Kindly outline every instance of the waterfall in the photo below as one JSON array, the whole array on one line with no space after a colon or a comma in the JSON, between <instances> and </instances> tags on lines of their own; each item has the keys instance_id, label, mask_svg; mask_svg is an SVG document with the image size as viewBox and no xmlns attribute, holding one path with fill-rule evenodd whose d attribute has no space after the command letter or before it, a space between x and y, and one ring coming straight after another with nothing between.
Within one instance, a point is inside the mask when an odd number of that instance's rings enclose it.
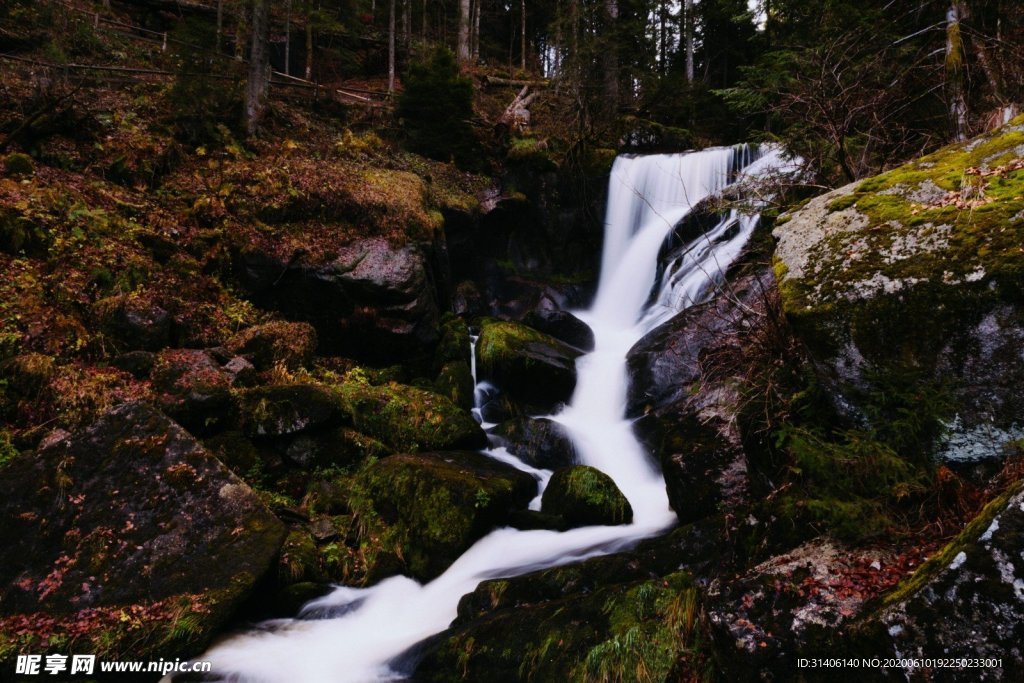
<instances>
[{"instance_id":1,"label":"waterfall","mask_svg":"<svg viewBox=\"0 0 1024 683\"><path fill-rule=\"evenodd\" d=\"M503 528L493 531L470 548L442 575L424 586L404 576L391 577L370 588L342 587L305 607L304 615L332 615L331 619L290 619L267 622L259 629L224 640L198 659L213 661L214 672L226 680L275 683L398 680L404 676L398 669L401 655L426 638L446 629L456 615L458 600L484 580L515 575L619 551L670 527L676 519L668 505L664 482L635 437L624 415L628 380L625 359L628 349L658 322L706 294L743 247L757 219L732 213L709 234L699 237L665 274L652 304L647 305L657 280L659 250L668 235L698 202L726 188L742 172L762 172L785 164L773 148L761 154L746 147L712 149L689 154L618 158L610 182L601 277L592 309L576 313L594 330L595 350L577 360L578 384L568 407L552 418L566 427L582 462L602 470L614 479L634 509L632 525L586 527L563 532ZM536 476L541 491L551 473L531 468L500 448L484 452ZM479 386L478 398L492 388ZM530 507L539 505L539 494Z\"/></svg>"}]
</instances>

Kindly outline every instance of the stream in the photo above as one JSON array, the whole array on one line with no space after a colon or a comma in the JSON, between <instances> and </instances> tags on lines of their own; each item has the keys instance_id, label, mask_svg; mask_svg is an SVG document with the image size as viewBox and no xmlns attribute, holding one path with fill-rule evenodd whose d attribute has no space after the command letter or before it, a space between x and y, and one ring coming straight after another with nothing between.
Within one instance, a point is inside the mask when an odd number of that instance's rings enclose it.
<instances>
[{"instance_id":1,"label":"stream","mask_svg":"<svg viewBox=\"0 0 1024 683\"><path fill-rule=\"evenodd\" d=\"M757 217L732 211L717 225L689 245L659 273L658 254L672 230L701 200L719 193L738 179L787 167L780 153L772 148L741 146L674 155L618 157L611 172L600 280L591 309L573 312L593 329L596 349L577 360L578 383L569 405L550 418L564 425L572 440L581 463L598 468L613 478L632 506L634 517L630 525L585 527L563 532L498 528L472 546L443 575L425 585L403 576L391 577L369 588L341 587L305 606L298 618L269 621L223 640L197 659L211 661L220 680L250 683L331 683L403 680L415 658L408 655L419 642L446 629L455 617L459 599L484 580L512 576L620 551L671 527L677 518L669 507L662 475L633 434L631 422L624 417L627 385L626 353L643 335L684 308L707 297L742 250L757 222ZM483 452L529 473L538 480L539 494L530 506L535 510L551 472L531 468L500 447ZM477 397L495 388L478 385Z\"/></svg>"}]
</instances>

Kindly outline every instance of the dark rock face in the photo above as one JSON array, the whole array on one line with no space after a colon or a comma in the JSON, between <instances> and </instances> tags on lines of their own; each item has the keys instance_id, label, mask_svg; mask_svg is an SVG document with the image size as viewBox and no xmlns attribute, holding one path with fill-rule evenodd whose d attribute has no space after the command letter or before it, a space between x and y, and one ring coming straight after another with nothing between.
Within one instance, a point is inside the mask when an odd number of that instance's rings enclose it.
<instances>
[{"instance_id":1,"label":"dark rock face","mask_svg":"<svg viewBox=\"0 0 1024 683\"><path fill-rule=\"evenodd\" d=\"M628 501L610 477L593 467L578 465L556 470L544 491L542 502L542 512L562 517L570 527L594 525L608 525L627 524L632 521L633 511Z\"/></svg>"},{"instance_id":2,"label":"dark rock face","mask_svg":"<svg viewBox=\"0 0 1024 683\"><path fill-rule=\"evenodd\" d=\"M631 378L627 401L627 413L634 416L645 415L633 426L638 436L656 455L662 466L670 503L683 523L696 521L723 509L739 509L750 500L747 463L736 418L739 396L734 386L720 377L709 377L702 366L707 353L741 353L744 336L752 318L764 310L764 301L773 283L770 273L764 270L733 279L727 290L706 303L689 308L649 333L630 350L627 360Z\"/></svg>"},{"instance_id":3,"label":"dark rock face","mask_svg":"<svg viewBox=\"0 0 1024 683\"><path fill-rule=\"evenodd\" d=\"M549 296L543 296L536 308L524 317L523 322L533 328L550 335L585 352L592 351L595 343L593 331L579 318L564 310Z\"/></svg>"},{"instance_id":4,"label":"dark rock face","mask_svg":"<svg viewBox=\"0 0 1024 683\"><path fill-rule=\"evenodd\" d=\"M492 321L484 325L477 344L479 378L493 382L500 389L525 405L543 412L550 412L555 406L570 399L576 384L575 360L583 353L551 337L518 323Z\"/></svg>"},{"instance_id":5,"label":"dark rock face","mask_svg":"<svg viewBox=\"0 0 1024 683\"><path fill-rule=\"evenodd\" d=\"M379 441L349 428L341 427L309 434L300 434L289 440L284 448L284 456L291 462L301 467L312 469L316 467L345 466L356 464L368 457L384 457L391 453L391 449Z\"/></svg>"},{"instance_id":6,"label":"dark rock face","mask_svg":"<svg viewBox=\"0 0 1024 683\"><path fill-rule=\"evenodd\" d=\"M316 328L322 352L345 354L369 363L428 357L439 338L439 274L423 248L411 245L396 247L383 238L374 237L354 241L341 247L329 262L319 265L307 265L299 255L287 262L262 252L244 252L237 259L237 271L242 282L259 305L278 310L290 319L307 321Z\"/></svg>"},{"instance_id":7,"label":"dark rock face","mask_svg":"<svg viewBox=\"0 0 1024 683\"><path fill-rule=\"evenodd\" d=\"M545 418L521 417L504 422L493 429L490 433L499 438L508 451L533 467L553 470L575 464L577 459L572 443L563 427L555 421Z\"/></svg>"},{"instance_id":8,"label":"dark rock face","mask_svg":"<svg viewBox=\"0 0 1024 683\"><path fill-rule=\"evenodd\" d=\"M138 402L116 408L83 432L51 444L34 455L11 462L0 479L0 542L6 550L0 558L0 609L5 615L43 610L58 615L90 608L147 603L175 596L194 596L207 607L200 617L205 635L220 624L270 566L285 536L282 524L261 504L251 489L205 451L188 433L153 408Z\"/></svg>"},{"instance_id":9,"label":"dark rock face","mask_svg":"<svg viewBox=\"0 0 1024 683\"><path fill-rule=\"evenodd\" d=\"M101 300L93 304L100 328L121 348L127 351L137 350L156 351L169 345L172 322L171 315L157 304L140 299L127 296L119 296Z\"/></svg>"},{"instance_id":10,"label":"dark rock face","mask_svg":"<svg viewBox=\"0 0 1024 683\"><path fill-rule=\"evenodd\" d=\"M944 550L926 564L887 600L888 605L873 624L871 644L884 647L885 652L876 656L927 657L935 651L949 657L1001 658L1002 667L985 669L985 680L1012 681L1021 680L1024 670L1024 577L1021 559L1024 548L1024 492L1018 487L1017 493L996 500ZM939 670L935 680L955 680L942 677Z\"/></svg>"},{"instance_id":11,"label":"dark rock face","mask_svg":"<svg viewBox=\"0 0 1024 683\"><path fill-rule=\"evenodd\" d=\"M532 477L514 468L477 453L467 452L447 452L391 456L376 463L363 475L363 482L379 526L372 532L387 541L382 554L397 553L394 557L377 557L378 572L370 571L371 575L380 578L398 569L424 581L438 576L474 542L493 528L504 523L512 511L525 508L536 492L536 482Z\"/></svg>"}]
</instances>

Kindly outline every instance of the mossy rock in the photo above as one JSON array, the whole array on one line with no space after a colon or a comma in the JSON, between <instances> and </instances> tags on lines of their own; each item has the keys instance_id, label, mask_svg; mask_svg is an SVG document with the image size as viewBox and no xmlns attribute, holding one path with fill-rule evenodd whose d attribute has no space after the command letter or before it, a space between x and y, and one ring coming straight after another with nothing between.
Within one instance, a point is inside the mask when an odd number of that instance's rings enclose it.
<instances>
[{"instance_id":1,"label":"mossy rock","mask_svg":"<svg viewBox=\"0 0 1024 683\"><path fill-rule=\"evenodd\" d=\"M530 475L480 454L469 451L390 456L376 463L360 475L352 504L365 529L361 539L361 548L367 559L370 580L380 578L398 569L423 582L438 576L474 542L495 527L504 524L510 512L525 508L536 492L536 482Z\"/></svg>"},{"instance_id":2,"label":"mossy rock","mask_svg":"<svg viewBox=\"0 0 1024 683\"><path fill-rule=\"evenodd\" d=\"M9 176L21 177L22 176L30 176L34 174L34 163L31 157L22 153L11 153L4 159L4 167L5 173Z\"/></svg>"},{"instance_id":3,"label":"mossy rock","mask_svg":"<svg viewBox=\"0 0 1024 683\"><path fill-rule=\"evenodd\" d=\"M477 347L479 377L492 382L518 400L536 409L549 411L559 404L570 400L576 385L575 362L582 352L554 338L519 323L488 320L483 323Z\"/></svg>"},{"instance_id":4,"label":"mossy rock","mask_svg":"<svg viewBox=\"0 0 1024 683\"><path fill-rule=\"evenodd\" d=\"M304 468L351 467L371 458L383 458L394 451L382 442L358 431L347 427L339 427L332 429L300 434L289 440L283 447L283 455L290 462Z\"/></svg>"},{"instance_id":5,"label":"mossy rock","mask_svg":"<svg viewBox=\"0 0 1024 683\"><path fill-rule=\"evenodd\" d=\"M16 209L7 207L0 207L0 250L14 256L24 255L39 257L45 256L52 237L48 231L31 218L24 215Z\"/></svg>"},{"instance_id":6,"label":"mossy rock","mask_svg":"<svg viewBox=\"0 0 1024 683\"><path fill-rule=\"evenodd\" d=\"M169 345L172 322L170 314L159 305L144 297L132 295L118 295L97 301L93 306L93 312L100 330L121 350L134 350L157 351Z\"/></svg>"},{"instance_id":7,"label":"mossy rock","mask_svg":"<svg viewBox=\"0 0 1024 683\"><path fill-rule=\"evenodd\" d=\"M472 409L474 402L474 385L470 366L468 361L451 361L444 365L433 384L436 392L448 398L455 404L465 410Z\"/></svg>"},{"instance_id":8,"label":"mossy rock","mask_svg":"<svg viewBox=\"0 0 1024 683\"><path fill-rule=\"evenodd\" d=\"M16 356L0 362L0 377L6 384L5 391L11 395L20 398L29 399L37 397L46 386L55 373L55 359L51 356L35 353L29 353Z\"/></svg>"},{"instance_id":9,"label":"mossy rock","mask_svg":"<svg viewBox=\"0 0 1024 683\"><path fill-rule=\"evenodd\" d=\"M0 559L0 665L27 649L44 650L60 639L75 651L85 651L116 659L138 656L192 656L199 653L271 568L285 535L284 528L248 486L207 453L188 433L153 408L143 403L128 403L109 412L89 428L44 447L31 458L18 458L5 469L0 481L0 541L8 551Z\"/></svg>"},{"instance_id":10,"label":"mossy rock","mask_svg":"<svg viewBox=\"0 0 1024 683\"><path fill-rule=\"evenodd\" d=\"M679 572L662 579L624 583L554 599L540 599L498 609L448 631L427 646L428 650L416 671L416 680L430 681L477 680L526 681L636 681L705 680L709 673L706 654L702 652L697 591L689 576ZM498 581L487 583L501 603L502 583Z\"/></svg>"},{"instance_id":11,"label":"mossy rock","mask_svg":"<svg viewBox=\"0 0 1024 683\"><path fill-rule=\"evenodd\" d=\"M493 429L491 433L498 438L508 451L530 465L537 468L555 470L576 464L577 460L576 452L568 433L558 422L545 418L520 417L503 422Z\"/></svg>"},{"instance_id":12,"label":"mossy rock","mask_svg":"<svg viewBox=\"0 0 1024 683\"><path fill-rule=\"evenodd\" d=\"M225 371L209 351L184 349L165 349L156 355L151 373L151 379L157 403L165 412L195 434L204 435L225 427L233 418L235 411L234 397L231 391L234 376Z\"/></svg>"},{"instance_id":13,"label":"mossy rock","mask_svg":"<svg viewBox=\"0 0 1024 683\"><path fill-rule=\"evenodd\" d=\"M435 355L435 367L440 368L449 363L461 361L468 363L470 352L470 335L468 327L463 319L451 313L447 313L441 318L440 339Z\"/></svg>"},{"instance_id":14,"label":"mossy rock","mask_svg":"<svg viewBox=\"0 0 1024 683\"><path fill-rule=\"evenodd\" d=\"M445 396L419 388L392 382L376 387L357 374L350 373L338 388L343 405L352 418L352 423L357 430L381 441L396 451L423 451L468 448L480 448L486 446L486 435L466 410L461 409Z\"/></svg>"},{"instance_id":15,"label":"mossy rock","mask_svg":"<svg viewBox=\"0 0 1024 683\"><path fill-rule=\"evenodd\" d=\"M309 532L303 529L292 529L288 534L282 546L278 560L277 577L279 585L285 586L293 584L312 581L317 582L325 580L320 568L320 561L315 542Z\"/></svg>"},{"instance_id":16,"label":"mossy rock","mask_svg":"<svg viewBox=\"0 0 1024 683\"><path fill-rule=\"evenodd\" d=\"M1024 365L1015 351L1024 332L1024 256L1019 249L1024 236L1024 116L1006 126L968 142L953 145L901 167L816 198L776 227L775 269L786 314L823 369L830 387L840 395L837 406L859 405L870 388L864 372L873 369L912 369L925 376L942 377L958 385L956 410L967 427L990 422L1006 428L1024 414L1024 401L1014 387L1024 380Z\"/></svg>"},{"instance_id":17,"label":"mossy rock","mask_svg":"<svg viewBox=\"0 0 1024 683\"><path fill-rule=\"evenodd\" d=\"M343 423L347 417L344 405L337 393L327 386L316 384L288 384L259 387L239 392L240 420L244 431L251 436L284 436Z\"/></svg>"},{"instance_id":18,"label":"mossy rock","mask_svg":"<svg viewBox=\"0 0 1024 683\"><path fill-rule=\"evenodd\" d=\"M563 517L572 526L629 524L632 520L633 512L629 502L608 475L590 466L578 465L557 470L552 476L543 494L542 505L543 512Z\"/></svg>"},{"instance_id":19,"label":"mossy rock","mask_svg":"<svg viewBox=\"0 0 1024 683\"><path fill-rule=\"evenodd\" d=\"M275 321L245 329L227 341L226 346L231 352L242 355L249 359L258 370L267 370L279 365L289 370L293 371L301 367L308 367L312 362L317 346L317 336L314 327L308 323Z\"/></svg>"}]
</instances>

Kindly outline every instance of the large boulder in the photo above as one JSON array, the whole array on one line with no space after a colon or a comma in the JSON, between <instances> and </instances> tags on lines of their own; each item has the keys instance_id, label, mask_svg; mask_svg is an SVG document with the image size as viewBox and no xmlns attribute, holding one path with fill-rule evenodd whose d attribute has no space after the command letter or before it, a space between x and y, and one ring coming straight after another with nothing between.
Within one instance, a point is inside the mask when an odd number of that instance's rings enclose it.
<instances>
[{"instance_id":1,"label":"large boulder","mask_svg":"<svg viewBox=\"0 0 1024 683\"><path fill-rule=\"evenodd\" d=\"M998 659L999 665L984 668L985 680L1002 681L1020 680L1024 674L1024 653L1020 650L1024 637L1024 571L1021 560L1024 549L1024 491L1019 487L996 499L950 543L886 598L882 610L855 630L855 636L877 657L927 658L941 652L941 657ZM955 680L952 676L944 677L945 671L935 670L935 680Z\"/></svg>"},{"instance_id":2,"label":"large boulder","mask_svg":"<svg viewBox=\"0 0 1024 683\"><path fill-rule=\"evenodd\" d=\"M573 444L566 430L558 423L547 418L520 417L506 421L494 428L491 432L509 452L533 467L552 470L576 464L577 458Z\"/></svg>"},{"instance_id":3,"label":"large boulder","mask_svg":"<svg viewBox=\"0 0 1024 683\"><path fill-rule=\"evenodd\" d=\"M373 385L357 373L350 373L338 388L340 398L356 429L387 444L397 452L442 450L485 447L487 443L486 435L470 414L453 403L448 397L423 389L393 382L381 385Z\"/></svg>"},{"instance_id":4,"label":"large boulder","mask_svg":"<svg viewBox=\"0 0 1024 683\"><path fill-rule=\"evenodd\" d=\"M5 657L28 646L62 641L70 651L97 653L111 658L191 655L204 646L270 568L284 538L284 527L264 506L251 489L202 448L187 432L150 406L134 402L116 408L77 435L54 439L34 455L16 458L0 469L0 542L6 550L0 557L0 649Z\"/></svg>"},{"instance_id":5,"label":"large boulder","mask_svg":"<svg viewBox=\"0 0 1024 683\"><path fill-rule=\"evenodd\" d=\"M518 323L491 320L484 323L477 344L478 378L490 381L519 401L533 409L549 412L560 403L567 402L571 397L576 385L575 361L582 352L550 336Z\"/></svg>"},{"instance_id":6,"label":"large boulder","mask_svg":"<svg viewBox=\"0 0 1024 683\"><path fill-rule=\"evenodd\" d=\"M631 505L610 477L595 468L582 465L576 465L558 470L552 476L543 494L541 512L561 517L572 527L595 525L610 525L627 524L632 521L633 512Z\"/></svg>"},{"instance_id":7,"label":"large boulder","mask_svg":"<svg viewBox=\"0 0 1024 683\"><path fill-rule=\"evenodd\" d=\"M332 388L323 385L298 383L297 384L273 385L253 388L240 393L240 420L243 428L250 436L277 437L291 435L324 427L335 426L345 421L347 416L340 398Z\"/></svg>"},{"instance_id":8,"label":"large boulder","mask_svg":"<svg viewBox=\"0 0 1024 683\"><path fill-rule=\"evenodd\" d=\"M232 352L246 357L258 370L268 370L279 364L292 371L310 365L317 347L317 338L315 329L307 323L296 323L280 321L274 321L242 330L228 341L226 346Z\"/></svg>"},{"instance_id":9,"label":"large boulder","mask_svg":"<svg viewBox=\"0 0 1024 683\"><path fill-rule=\"evenodd\" d=\"M504 524L512 511L525 508L536 492L536 482L530 475L478 453L466 452L393 455L378 462L361 474L360 485L367 498L354 501L357 514L362 516L365 531L361 543L363 554L368 558L370 580L400 571L424 582L439 575L475 541L495 527Z\"/></svg>"},{"instance_id":10,"label":"large boulder","mask_svg":"<svg viewBox=\"0 0 1024 683\"><path fill-rule=\"evenodd\" d=\"M821 375L834 394L836 406L855 415L866 396L877 390L872 376L916 375L922 382L945 381L954 399L941 418L957 413L965 429L988 424L1007 429L1024 413L1024 395L1018 389L1024 377L1024 312L1020 304L1024 290L1024 258L1019 250L1024 234L1024 165L1021 147L1024 117L1018 117L1005 127L965 143L954 145L884 174L849 185L815 199L792 215L781 217L774 233L778 240L775 263L786 314L820 366Z\"/></svg>"},{"instance_id":11,"label":"large boulder","mask_svg":"<svg viewBox=\"0 0 1024 683\"><path fill-rule=\"evenodd\" d=\"M429 357L439 338L439 269L432 258L435 247L406 244L397 246L383 236L347 241L326 258L307 259L301 254L288 257L257 250L244 251L237 257L236 264L240 279L258 305L278 310L289 319L307 321L316 328L321 349L325 353L338 353L369 362L380 362Z\"/></svg>"},{"instance_id":12,"label":"large boulder","mask_svg":"<svg viewBox=\"0 0 1024 683\"><path fill-rule=\"evenodd\" d=\"M550 335L583 351L592 351L595 344L594 334L588 325L571 313L564 310L550 296L544 295L540 300L536 307L523 318L524 323L540 331Z\"/></svg>"}]
</instances>

